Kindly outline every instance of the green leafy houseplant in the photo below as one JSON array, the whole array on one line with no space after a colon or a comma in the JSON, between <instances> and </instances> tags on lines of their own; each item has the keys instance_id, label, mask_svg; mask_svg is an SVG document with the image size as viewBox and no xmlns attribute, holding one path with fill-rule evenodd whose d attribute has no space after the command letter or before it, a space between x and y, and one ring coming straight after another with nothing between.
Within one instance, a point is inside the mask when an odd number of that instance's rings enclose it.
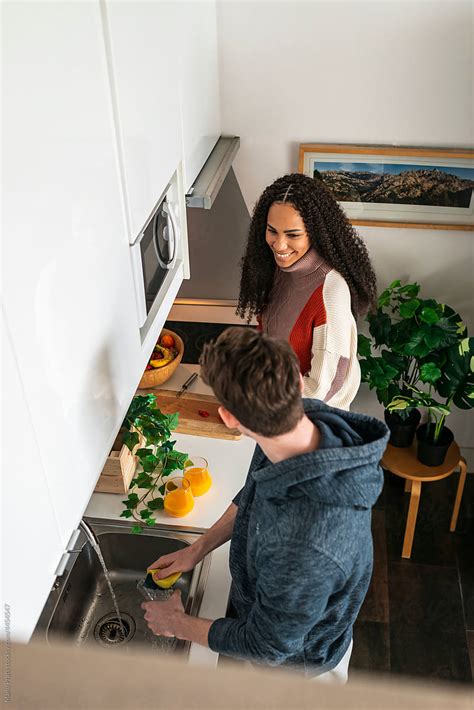
<instances>
[{"instance_id":1,"label":"green leafy houseplant","mask_svg":"<svg viewBox=\"0 0 474 710\"><path fill-rule=\"evenodd\" d=\"M390 444L402 447L410 446L416 431L419 460L428 465L438 465L444 458L453 433L443 427L453 404L465 409L473 406L472 393L472 340L467 337L466 328L459 315L452 308L433 299L421 299L418 283L402 284L400 280L395 280L379 295L376 311L367 316L370 338L360 334L358 347L362 379L376 392L378 400L385 408L385 419L391 431ZM428 409L428 424L417 428L420 418L419 408ZM432 446L438 450L427 451Z\"/></svg>"},{"instance_id":2,"label":"green leafy houseplant","mask_svg":"<svg viewBox=\"0 0 474 710\"><path fill-rule=\"evenodd\" d=\"M439 441L447 417L450 413L453 405L466 410L474 407L474 338L465 337L456 344L434 355L436 362L430 370L428 393L414 386L410 386L411 394L396 396L388 406L389 411L400 412L412 407L425 407L428 412L427 435L435 443ZM434 399L437 394L444 402Z\"/></svg>"},{"instance_id":3,"label":"green leafy houseplant","mask_svg":"<svg viewBox=\"0 0 474 710\"><path fill-rule=\"evenodd\" d=\"M395 411L388 406L397 397L409 397L419 383L431 385L441 377L441 368L446 363L448 347L456 345L464 336L466 329L459 315L451 308L432 299L419 298L420 286L416 283L402 284L400 280L395 280L379 295L376 311L367 315L370 337L360 334L358 344L362 381L367 382L370 389L375 390L379 402L390 411ZM407 406L396 410L402 419L406 419L416 405L412 397L412 402L407 401Z\"/></svg>"},{"instance_id":4,"label":"green leafy houseplant","mask_svg":"<svg viewBox=\"0 0 474 710\"><path fill-rule=\"evenodd\" d=\"M139 441L139 431L145 439L145 446L135 452L139 462L138 472L131 482L127 499L123 501L126 509L121 512L121 517L134 519L137 524L131 528L131 533L140 534L144 526L152 526L156 523L153 513L163 508L164 502L165 479L176 470L183 470L188 459L188 455L175 450L173 445L177 442L171 440L171 431L178 426L178 414L164 415L157 406L154 393L143 396L136 396L132 401L122 426L125 430L123 437L124 444L132 451ZM132 427L136 430L131 432Z\"/></svg>"}]
</instances>

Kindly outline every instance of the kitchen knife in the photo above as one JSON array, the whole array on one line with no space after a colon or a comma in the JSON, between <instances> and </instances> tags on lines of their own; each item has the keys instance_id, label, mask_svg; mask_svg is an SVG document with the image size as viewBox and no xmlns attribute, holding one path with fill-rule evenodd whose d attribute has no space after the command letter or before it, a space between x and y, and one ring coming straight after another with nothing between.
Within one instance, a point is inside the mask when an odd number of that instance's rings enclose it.
<instances>
[{"instance_id":1,"label":"kitchen knife","mask_svg":"<svg viewBox=\"0 0 474 710\"><path fill-rule=\"evenodd\" d=\"M181 388L176 394L176 398L179 398L190 386L198 377L198 373L193 373L184 383Z\"/></svg>"}]
</instances>

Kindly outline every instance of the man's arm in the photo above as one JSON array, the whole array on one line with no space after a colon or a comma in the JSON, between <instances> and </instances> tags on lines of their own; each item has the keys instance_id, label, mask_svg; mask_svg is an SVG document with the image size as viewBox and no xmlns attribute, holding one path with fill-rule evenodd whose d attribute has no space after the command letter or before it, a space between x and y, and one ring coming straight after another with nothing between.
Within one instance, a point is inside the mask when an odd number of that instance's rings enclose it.
<instances>
[{"instance_id":1,"label":"man's arm","mask_svg":"<svg viewBox=\"0 0 474 710\"><path fill-rule=\"evenodd\" d=\"M231 539L237 513L239 507L232 502L224 513L213 526L206 531L195 544L199 547L202 553L201 559L207 554Z\"/></svg>"},{"instance_id":2,"label":"man's arm","mask_svg":"<svg viewBox=\"0 0 474 710\"><path fill-rule=\"evenodd\" d=\"M177 572L184 572L192 569L210 552L225 543L231 538L237 512L238 506L232 503L217 522L208 530L204 534L200 535L197 541L181 550L162 556L150 565L151 568L159 568L160 572L156 575L158 579L166 577Z\"/></svg>"},{"instance_id":3,"label":"man's arm","mask_svg":"<svg viewBox=\"0 0 474 710\"><path fill-rule=\"evenodd\" d=\"M176 590L170 600L145 602L141 605L145 612L145 619L155 635L171 636L208 646L208 634L213 621L206 619L196 618L185 614L181 599L181 592ZM166 577L176 571L183 571L183 567L192 568L208 553L231 539L238 507L232 502L229 507L217 522L192 545L175 553L161 557L154 564L162 568L162 572L157 576ZM183 561L186 554L186 561L183 566ZM170 564L165 566L169 558Z\"/></svg>"},{"instance_id":4,"label":"man's arm","mask_svg":"<svg viewBox=\"0 0 474 710\"><path fill-rule=\"evenodd\" d=\"M317 550L302 544L285 544L280 542L268 547L264 554L257 562L259 569L256 599L246 619L221 618L215 621L190 617L184 613L180 594L177 590L171 599L163 602L146 602L141 605L146 611L145 618L155 634L176 637L210 647L213 651L231 656L265 662L271 665L279 665L289 656L302 650L306 635L321 618L325 611L329 596L344 585L344 575L337 565Z\"/></svg>"}]
</instances>

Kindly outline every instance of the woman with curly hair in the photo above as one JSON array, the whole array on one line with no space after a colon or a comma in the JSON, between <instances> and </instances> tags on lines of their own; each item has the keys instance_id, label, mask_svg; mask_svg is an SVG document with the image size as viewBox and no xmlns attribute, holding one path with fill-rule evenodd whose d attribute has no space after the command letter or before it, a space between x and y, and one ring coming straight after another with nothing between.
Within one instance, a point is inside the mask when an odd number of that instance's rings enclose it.
<instances>
[{"instance_id":1,"label":"woman with curly hair","mask_svg":"<svg viewBox=\"0 0 474 710\"><path fill-rule=\"evenodd\" d=\"M250 227L246 251L242 261L242 271L237 314L249 321L255 315L261 329L268 335L289 341L299 359L304 381L304 396L322 400L332 406L348 409L360 386L360 369L357 357L357 332L355 319L373 306L376 294L376 279L365 244L352 227L334 198L321 181L299 174L291 174L279 178L264 191L255 207Z\"/></svg>"}]
</instances>

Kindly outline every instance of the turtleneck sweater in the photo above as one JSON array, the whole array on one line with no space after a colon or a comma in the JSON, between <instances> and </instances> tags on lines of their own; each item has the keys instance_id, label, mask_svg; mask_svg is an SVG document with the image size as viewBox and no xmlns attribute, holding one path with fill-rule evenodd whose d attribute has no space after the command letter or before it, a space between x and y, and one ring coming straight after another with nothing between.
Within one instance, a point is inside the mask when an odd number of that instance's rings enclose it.
<instances>
[{"instance_id":1,"label":"turtleneck sweater","mask_svg":"<svg viewBox=\"0 0 474 710\"><path fill-rule=\"evenodd\" d=\"M270 300L261 317L261 329L270 336L289 341L300 361L300 368L304 378L304 396L319 399L333 406L348 410L360 384L360 369L357 357L357 329L351 310L351 301L349 288L344 278L321 258L314 249L310 250L291 266L276 269Z\"/></svg>"}]
</instances>

